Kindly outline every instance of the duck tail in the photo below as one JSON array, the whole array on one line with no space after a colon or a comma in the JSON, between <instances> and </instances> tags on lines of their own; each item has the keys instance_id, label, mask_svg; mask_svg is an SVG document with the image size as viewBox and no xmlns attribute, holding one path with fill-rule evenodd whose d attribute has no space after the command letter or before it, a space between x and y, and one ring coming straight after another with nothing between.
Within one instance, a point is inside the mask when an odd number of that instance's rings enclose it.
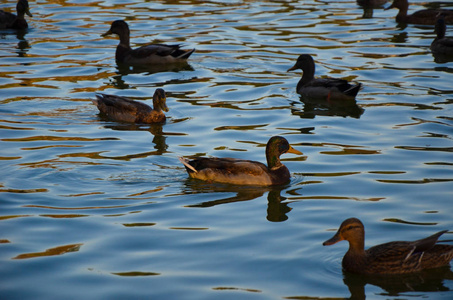
<instances>
[{"instance_id":1,"label":"duck tail","mask_svg":"<svg viewBox=\"0 0 453 300\"><path fill-rule=\"evenodd\" d=\"M188 59L190 56L195 50L195 48L193 49L184 51L184 52L176 58L180 59Z\"/></svg>"},{"instance_id":2,"label":"duck tail","mask_svg":"<svg viewBox=\"0 0 453 300\"><path fill-rule=\"evenodd\" d=\"M182 157L178 157L180 161L187 169L192 171L196 173L198 173L198 172L194 167L190 165L188 160Z\"/></svg>"},{"instance_id":3,"label":"duck tail","mask_svg":"<svg viewBox=\"0 0 453 300\"><path fill-rule=\"evenodd\" d=\"M96 94L95 97L96 95L96 99L91 99L92 103L97 106L99 106L101 100L102 102L103 98L103 94Z\"/></svg>"},{"instance_id":4,"label":"duck tail","mask_svg":"<svg viewBox=\"0 0 453 300\"><path fill-rule=\"evenodd\" d=\"M346 94L352 97L356 97L356 96L360 90L362 85L361 84L360 82L359 84L358 84L354 86L353 86L344 92Z\"/></svg>"}]
</instances>

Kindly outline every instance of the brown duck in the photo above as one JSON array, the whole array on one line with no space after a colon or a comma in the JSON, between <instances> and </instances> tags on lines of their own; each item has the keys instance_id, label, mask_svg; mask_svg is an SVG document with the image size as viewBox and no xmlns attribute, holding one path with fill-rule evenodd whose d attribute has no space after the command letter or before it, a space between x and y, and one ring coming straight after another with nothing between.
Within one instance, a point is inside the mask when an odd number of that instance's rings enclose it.
<instances>
[{"instance_id":1,"label":"brown duck","mask_svg":"<svg viewBox=\"0 0 453 300\"><path fill-rule=\"evenodd\" d=\"M288 142L284 137L275 136L270 138L266 146L266 152L267 166L261 162L231 158L216 158L218 157L206 158L201 157L190 160L181 157L180 160L184 165L190 177L202 180L208 181L241 185L251 185L264 186L279 185L287 183L290 179L290 173L288 169L280 160L280 155L286 153L302 154L301 152L292 148Z\"/></svg>"},{"instance_id":2,"label":"brown duck","mask_svg":"<svg viewBox=\"0 0 453 300\"><path fill-rule=\"evenodd\" d=\"M408 0L394 0L392 4L386 9L396 8L400 9L396 17L396 22L399 23L422 24L423 25L434 25L439 15L443 15L446 23L449 24L453 24L453 10L441 9L427 9L419 10L409 15L407 14L409 5Z\"/></svg>"},{"instance_id":3,"label":"brown duck","mask_svg":"<svg viewBox=\"0 0 453 300\"><path fill-rule=\"evenodd\" d=\"M157 88L153 96L153 108L152 108L146 104L123 97L111 95L101 94L96 95L97 99L91 100L98 108L101 113L113 120L123 122L140 123L144 123L148 124L153 123L160 123L165 121L166 117L163 111L167 112L168 110L166 103L165 91L161 88Z\"/></svg>"},{"instance_id":4,"label":"brown duck","mask_svg":"<svg viewBox=\"0 0 453 300\"><path fill-rule=\"evenodd\" d=\"M17 15L7 12L0 10L0 29L24 29L28 28L28 24L24 16L26 14L31 17L33 17L29 10L29 4L27 0L19 0L16 6Z\"/></svg>"},{"instance_id":5,"label":"brown duck","mask_svg":"<svg viewBox=\"0 0 453 300\"><path fill-rule=\"evenodd\" d=\"M102 37L112 34L118 35L120 41L116 49L115 57L117 62L135 66L150 65L169 64L181 62L186 62L189 57L196 49L184 50L180 49L180 45L152 44L147 45L134 49L131 48L130 43L130 32L128 24L122 20L117 20L112 23L110 29L105 33L101 35Z\"/></svg>"},{"instance_id":6,"label":"brown duck","mask_svg":"<svg viewBox=\"0 0 453 300\"><path fill-rule=\"evenodd\" d=\"M356 218L350 218L343 222L335 235L330 239L324 242L323 245L331 245L343 240L349 241L349 249L343 258L342 263L343 269L350 272L362 274L399 274L417 272L426 269L435 268L447 265L453 258L453 245L442 245L436 244L439 237L448 230L441 231L431 236L415 241L397 241L381 244L364 250L364 227L361 221Z\"/></svg>"}]
</instances>

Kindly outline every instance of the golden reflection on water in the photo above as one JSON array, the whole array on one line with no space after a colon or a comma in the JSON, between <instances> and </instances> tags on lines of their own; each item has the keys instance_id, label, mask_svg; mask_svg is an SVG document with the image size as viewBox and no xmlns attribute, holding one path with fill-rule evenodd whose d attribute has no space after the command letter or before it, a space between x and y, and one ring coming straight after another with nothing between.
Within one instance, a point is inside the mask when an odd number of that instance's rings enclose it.
<instances>
[{"instance_id":1,"label":"golden reflection on water","mask_svg":"<svg viewBox=\"0 0 453 300\"><path fill-rule=\"evenodd\" d=\"M78 244L72 244L68 245L60 246L53 248L46 249L45 251L41 252L26 253L18 255L12 259L25 259L49 256L61 255L72 252L76 252L80 250L80 247L84 244L82 243Z\"/></svg>"}]
</instances>

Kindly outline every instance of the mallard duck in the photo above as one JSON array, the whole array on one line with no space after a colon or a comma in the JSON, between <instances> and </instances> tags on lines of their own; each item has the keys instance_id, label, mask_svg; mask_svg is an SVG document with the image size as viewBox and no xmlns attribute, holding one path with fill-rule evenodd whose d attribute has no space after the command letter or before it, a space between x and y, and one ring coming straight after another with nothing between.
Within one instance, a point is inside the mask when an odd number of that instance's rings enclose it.
<instances>
[{"instance_id":1,"label":"mallard duck","mask_svg":"<svg viewBox=\"0 0 453 300\"><path fill-rule=\"evenodd\" d=\"M153 96L153 105L154 109L143 103L123 97L111 95L101 94L96 95L96 99L91 101L98 107L99 111L114 121L137 123L145 123L147 124L165 122L166 117L162 110L166 112L168 111L166 104L165 90L157 88Z\"/></svg>"},{"instance_id":2,"label":"mallard duck","mask_svg":"<svg viewBox=\"0 0 453 300\"><path fill-rule=\"evenodd\" d=\"M346 80L342 79L326 78L314 78L315 70L315 64L311 55L307 54L303 54L298 57L296 64L287 71L290 71L300 69L303 71L303 75L300 81L298 82L296 90L299 94L306 98L323 100L334 101L341 101L354 100L361 87L361 84L353 85Z\"/></svg>"},{"instance_id":3,"label":"mallard duck","mask_svg":"<svg viewBox=\"0 0 453 300\"><path fill-rule=\"evenodd\" d=\"M27 0L19 0L16 6L17 16L14 14L0 10L0 29L24 29L29 28L24 16L26 14L31 17L33 17L29 10L29 5Z\"/></svg>"},{"instance_id":4,"label":"mallard duck","mask_svg":"<svg viewBox=\"0 0 453 300\"><path fill-rule=\"evenodd\" d=\"M196 158L189 160L181 157L180 160L184 165L190 177L202 180L240 185L253 185L262 186L279 185L287 183L290 178L290 173L287 167L280 162L280 155L286 153L302 154L301 152L291 147L285 138L279 136L275 136L270 138L266 146L266 152L267 166L260 162L248 160L229 158L219 158L215 157L209 158Z\"/></svg>"},{"instance_id":5,"label":"mallard duck","mask_svg":"<svg viewBox=\"0 0 453 300\"><path fill-rule=\"evenodd\" d=\"M356 218L349 218L343 222L335 235L330 239L324 242L323 245L331 245L346 239L349 243L349 249L343 258L342 265L345 270L353 273L366 274L400 274L417 272L426 269L435 268L447 265L453 258L453 245L440 245L436 244L439 237L449 230L441 231L431 236L415 241L396 241L378 245L364 251L364 240L365 236L364 227L361 221Z\"/></svg>"},{"instance_id":6,"label":"mallard duck","mask_svg":"<svg viewBox=\"0 0 453 300\"><path fill-rule=\"evenodd\" d=\"M446 30L446 26L445 22L443 18L439 18L436 22L435 29L435 31L437 35L436 37L431 44L430 49L431 49L433 53L444 54L449 55L453 55L453 38L451 37L445 37Z\"/></svg>"},{"instance_id":7,"label":"mallard duck","mask_svg":"<svg viewBox=\"0 0 453 300\"><path fill-rule=\"evenodd\" d=\"M105 33L100 36L106 36L112 34L118 34L120 41L116 49L116 53L115 57L117 62L132 65L167 64L181 62L185 62L196 49L186 50L181 50L179 44L172 45L160 44L153 44L147 45L134 49L130 48L130 33L128 24L122 20L117 20L112 23L110 29Z\"/></svg>"},{"instance_id":8,"label":"mallard duck","mask_svg":"<svg viewBox=\"0 0 453 300\"><path fill-rule=\"evenodd\" d=\"M399 23L422 24L423 25L434 25L439 14L444 15L445 22L448 24L453 24L453 10L441 9L427 9L419 10L415 12L410 15L407 14L409 5L408 0L393 0L393 2L386 10L393 8L397 8L400 10L396 16L396 22Z\"/></svg>"}]
</instances>

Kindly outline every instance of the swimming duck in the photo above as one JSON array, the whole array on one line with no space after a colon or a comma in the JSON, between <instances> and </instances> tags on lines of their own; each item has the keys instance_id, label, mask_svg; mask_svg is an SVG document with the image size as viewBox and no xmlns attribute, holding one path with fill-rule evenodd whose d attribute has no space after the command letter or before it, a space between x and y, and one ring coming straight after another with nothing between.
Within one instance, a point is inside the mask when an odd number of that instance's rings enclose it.
<instances>
[{"instance_id":1,"label":"swimming duck","mask_svg":"<svg viewBox=\"0 0 453 300\"><path fill-rule=\"evenodd\" d=\"M98 107L99 111L108 117L113 120L122 122L141 123L151 124L152 123L160 123L165 121L166 117L162 111L168 112L168 109L166 103L165 91L161 88L157 88L153 96L153 105L154 109L144 103L136 101L124 97L102 94L95 95L97 99L91 101Z\"/></svg>"},{"instance_id":2,"label":"swimming duck","mask_svg":"<svg viewBox=\"0 0 453 300\"><path fill-rule=\"evenodd\" d=\"M453 10L441 9L427 9L419 10L410 15L407 15L409 5L408 0L393 0L393 2L386 10L393 8L398 8L399 11L396 17L396 23L405 23L427 25L434 25L439 14L444 15L445 21L448 24L453 24Z\"/></svg>"},{"instance_id":3,"label":"swimming duck","mask_svg":"<svg viewBox=\"0 0 453 300\"><path fill-rule=\"evenodd\" d=\"M17 16L14 14L0 10L0 29L24 29L28 28L28 24L24 17L25 13L32 18L32 15L29 10L29 5L27 0L19 0L16 6Z\"/></svg>"},{"instance_id":4,"label":"swimming duck","mask_svg":"<svg viewBox=\"0 0 453 300\"><path fill-rule=\"evenodd\" d=\"M334 101L341 101L354 100L361 87L361 84L353 85L346 80L342 79L326 78L314 78L315 70L315 64L311 55L307 54L303 54L298 57L296 64L287 71L290 71L298 69L302 69L303 75L301 79L298 83L296 89L299 94L306 98L323 100Z\"/></svg>"},{"instance_id":5,"label":"swimming duck","mask_svg":"<svg viewBox=\"0 0 453 300\"><path fill-rule=\"evenodd\" d=\"M451 37L445 37L446 30L446 26L445 21L443 18L439 18L436 22L435 29L435 31L437 35L436 37L431 44L430 48L432 51L434 53L450 55L453 55L453 38Z\"/></svg>"},{"instance_id":6,"label":"swimming duck","mask_svg":"<svg viewBox=\"0 0 453 300\"><path fill-rule=\"evenodd\" d=\"M343 222L335 235L330 239L324 242L323 245L331 245L346 239L349 243L349 249L343 258L342 265L345 270L353 273L366 274L399 274L417 272L426 269L435 268L447 265L453 258L453 245L440 245L436 244L439 237L449 230L441 231L431 236L415 241L396 241L378 245L364 251L364 227L361 221L356 218L349 218Z\"/></svg>"},{"instance_id":7,"label":"swimming duck","mask_svg":"<svg viewBox=\"0 0 453 300\"><path fill-rule=\"evenodd\" d=\"M196 49L186 50L181 50L179 44L172 45L160 44L153 44L147 45L134 49L130 48L130 33L128 24L122 20L117 20L112 23L110 29L105 33L100 36L106 36L112 34L118 34L120 41L116 49L116 53L115 57L117 62L132 65L161 64L168 64L180 62L185 62Z\"/></svg>"},{"instance_id":8,"label":"swimming duck","mask_svg":"<svg viewBox=\"0 0 453 300\"><path fill-rule=\"evenodd\" d=\"M291 147L287 140L283 137L279 136L272 136L269 140L266 146L266 152L267 166L260 162L248 160L229 158L216 158L218 157L206 158L201 157L190 160L181 157L180 160L184 165L190 177L202 180L240 185L251 185L264 186L279 185L287 183L290 178L290 173L287 167L280 162L280 155L286 153L302 154L301 152Z\"/></svg>"}]
</instances>

